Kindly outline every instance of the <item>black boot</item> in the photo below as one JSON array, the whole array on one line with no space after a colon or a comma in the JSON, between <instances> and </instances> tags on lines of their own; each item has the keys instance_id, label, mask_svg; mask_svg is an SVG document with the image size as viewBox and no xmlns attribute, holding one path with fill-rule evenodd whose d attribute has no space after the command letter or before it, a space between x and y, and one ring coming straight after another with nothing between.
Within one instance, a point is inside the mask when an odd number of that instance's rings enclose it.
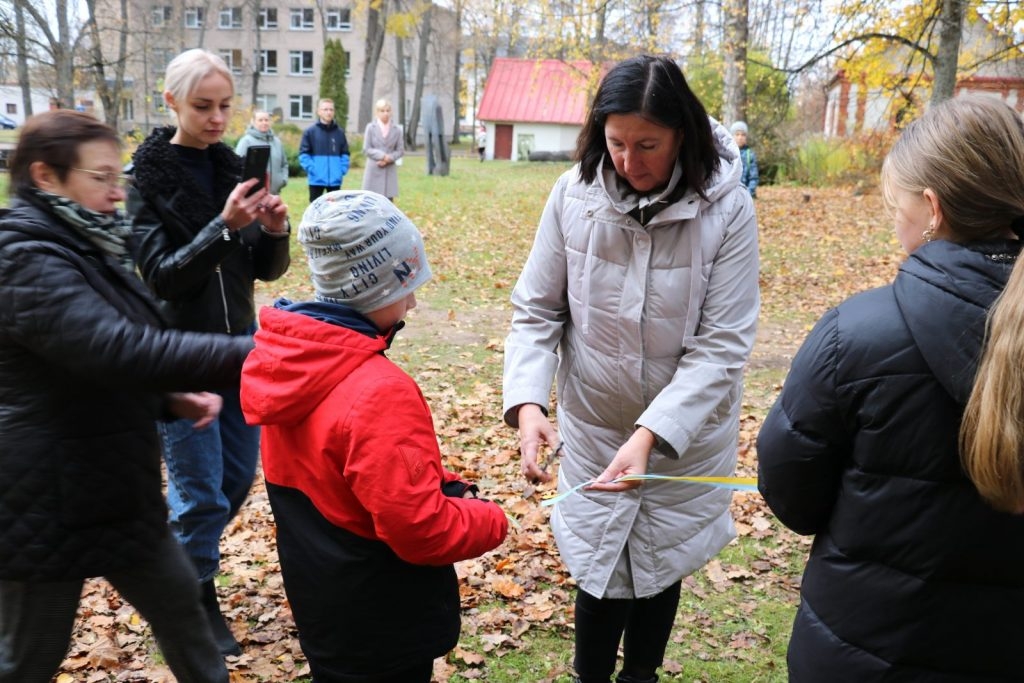
<instances>
[{"instance_id":1,"label":"black boot","mask_svg":"<svg viewBox=\"0 0 1024 683\"><path fill-rule=\"evenodd\" d=\"M237 656L242 654L241 648L220 611L214 578L201 583L201 601L217 645L221 653L226 656Z\"/></svg>"},{"instance_id":2,"label":"black boot","mask_svg":"<svg viewBox=\"0 0 1024 683\"><path fill-rule=\"evenodd\" d=\"M650 677L640 678L624 673L620 673L615 679L615 683L658 683L659 678L656 674Z\"/></svg>"}]
</instances>

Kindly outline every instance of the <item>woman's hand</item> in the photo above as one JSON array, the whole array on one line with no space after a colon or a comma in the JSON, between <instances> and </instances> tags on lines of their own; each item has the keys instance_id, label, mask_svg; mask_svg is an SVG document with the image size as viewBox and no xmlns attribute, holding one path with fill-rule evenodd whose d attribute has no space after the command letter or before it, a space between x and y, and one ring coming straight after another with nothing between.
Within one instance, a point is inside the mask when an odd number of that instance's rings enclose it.
<instances>
[{"instance_id":1,"label":"woman's hand","mask_svg":"<svg viewBox=\"0 0 1024 683\"><path fill-rule=\"evenodd\" d=\"M625 444L618 451L612 461L606 469L588 489L617 492L637 488L644 482L640 481L630 481L615 483L609 483L620 477L635 474L641 475L646 473L650 454L657 442L655 435L649 430L643 427L639 427Z\"/></svg>"},{"instance_id":2,"label":"woman's hand","mask_svg":"<svg viewBox=\"0 0 1024 683\"><path fill-rule=\"evenodd\" d=\"M551 481L551 475L538 464L538 454L542 443L553 449L557 447L559 440L557 431L537 404L524 404L518 408L518 417L520 440L521 464L521 472L529 483L547 482Z\"/></svg>"},{"instance_id":3,"label":"woman's hand","mask_svg":"<svg viewBox=\"0 0 1024 683\"><path fill-rule=\"evenodd\" d=\"M170 412L179 418L194 420L193 427L198 430L208 427L218 416L222 408L223 400L219 394L208 392L191 392L187 393L173 393L168 396L168 405Z\"/></svg>"},{"instance_id":4,"label":"woman's hand","mask_svg":"<svg viewBox=\"0 0 1024 683\"><path fill-rule=\"evenodd\" d=\"M259 179L249 179L237 185L228 197L221 213L221 217L231 231L237 231L257 220L261 220L261 210L270 195L264 187L247 197L246 193L258 183Z\"/></svg>"},{"instance_id":5,"label":"woman's hand","mask_svg":"<svg viewBox=\"0 0 1024 683\"><path fill-rule=\"evenodd\" d=\"M268 232L275 233L286 233L288 229L288 207L278 195L266 194L263 201L258 207L258 219Z\"/></svg>"}]
</instances>

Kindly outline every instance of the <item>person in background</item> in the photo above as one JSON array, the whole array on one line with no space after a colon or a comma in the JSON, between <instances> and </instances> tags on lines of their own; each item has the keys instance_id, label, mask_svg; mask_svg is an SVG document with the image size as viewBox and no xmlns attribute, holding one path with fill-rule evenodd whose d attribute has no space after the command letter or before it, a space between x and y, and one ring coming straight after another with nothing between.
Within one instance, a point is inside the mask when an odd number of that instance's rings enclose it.
<instances>
[{"instance_id":1,"label":"person in background","mask_svg":"<svg viewBox=\"0 0 1024 683\"><path fill-rule=\"evenodd\" d=\"M300 164L307 174L309 189L309 201L311 202L325 192L335 191L341 187L344 177L348 173L350 161L349 145L344 131L335 121L335 108L333 100L326 98L319 100L317 109L318 121L304 131L301 139L299 158Z\"/></svg>"},{"instance_id":2,"label":"person in background","mask_svg":"<svg viewBox=\"0 0 1024 683\"><path fill-rule=\"evenodd\" d=\"M457 645L460 629L460 596L453 562L475 557L498 546L507 534L507 519L497 504L476 498L477 488L443 467L430 409L415 381L384 355L408 312L416 306L415 291L432 277L421 235L412 222L382 195L363 191L341 191L321 196L306 210L298 234L308 258L316 300L296 303L283 299L261 310L256 348L243 369L242 398L247 419L264 427L263 468L277 530L277 543L285 589L314 681L321 683L430 683L434 661Z\"/></svg>"},{"instance_id":3,"label":"person in background","mask_svg":"<svg viewBox=\"0 0 1024 683\"><path fill-rule=\"evenodd\" d=\"M180 416L192 430L208 430L222 404L217 393L178 393L233 384L252 345L251 339L165 329L158 304L136 275L127 244L132 226L118 206L125 198L120 135L88 114L62 109L31 116L23 126L9 166L11 204L0 216L0 327L0 683L50 683L66 654L85 578L104 576L150 625L164 660L179 682L228 683L228 673L201 605L195 570L169 530L162 489L157 420Z\"/></svg>"},{"instance_id":4,"label":"person in background","mask_svg":"<svg viewBox=\"0 0 1024 683\"><path fill-rule=\"evenodd\" d=\"M219 56L201 49L192 49L177 55L166 68L164 101L177 118L177 126L155 128L133 156L133 181L126 203L133 220L132 250L143 278L159 299L172 327L185 330L226 333L249 339L255 330L254 280L276 280L289 266L287 205L264 188L246 196L257 180L239 182L243 161L222 140L235 97L231 72ZM237 379L234 387L223 390L223 409L210 428L197 432L186 419L160 425L167 471L171 526L195 565L210 623L224 654L240 654L240 648L219 610L215 581L220 566L220 537L248 495L259 459L259 429L246 425L239 404Z\"/></svg>"},{"instance_id":5,"label":"person in background","mask_svg":"<svg viewBox=\"0 0 1024 683\"><path fill-rule=\"evenodd\" d=\"M478 127L475 137L475 142L479 157L480 162L485 161L487 140L487 130L485 124L481 122Z\"/></svg>"},{"instance_id":6,"label":"person in background","mask_svg":"<svg viewBox=\"0 0 1024 683\"><path fill-rule=\"evenodd\" d=\"M287 182L288 174L288 161L280 138L273 133L271 116L268 112L260 110L254 110L250 124L246 131L237 143L235 150L238 155L244 157L248 148L254 145L270 145L270 159L268 163L268 171L270 179L269 186L269 194L278 195Z\"/></svg>"},{"instance_id":7,"label":"person in background","mask_svg":"<svg viewBox=\"0 0 1024 683\"><path fill-rule=\"evenodd\" d=\"M560 553L577 584L574 667L580 683L607 683L615 670L618 645L625 637L618 683L655 683L679 603L681 579L700 568L734 537L729 492L680 482L612 482L622 475L652 473L672 476L731 475L735 469L743 369L753 346L759 309L757 225L751 197L740 185L739 151L725 127L711 121L674 60L646 55L619 62L602 79L577 142L577 165L562 175L549 195L529 258L512 293L513 319L505 345L504 421L519 430L522 474L530 481L550 481L551 473L538 461L543 446L562 454L557 480L560 492L591 481L590 489L565 498L552 509L551 522ZM550 388L557 378L558 430L548 421Z\"/></svg>"},{"instance_id":8,"label":"person in background","mask_svg":"<svg viewBox=\"0 0 1024 683\"><path fill-rule=\"evenodd\" d=\"M752 198L756 198L756 192L759 182L759 172L756 154L748 144L748 125L742 121L737 121L731 125L730 130L739 149L742 161L742 169L741 183L749 192Z\"/></svg>"},{"instance_id":9,"label":"person in background","mask_svg":"<svg viewBox=\"0 0 1024 683\"><path fill-rule=\"evenodd\" d=\"M760 491L776 516L795 532L815 535L801 585L801 599L788 649L789 680L795 683L829 681L941 681L945 683L1021 681L1020 616L1024 607L1024 470L1021 398L1024 394L1024 338L1021 334L1024 287L1021 241L1024 236L1024 126L1018 112L999 99L965 95L934 106L902 132L882 166L882 191L894 217L895 235L908 255L891 284L853 296L822 316L797 353L781 393L761 427L757 443Z\"/></svg>"},{"instance_id":10,"label":"person in background","mask_svg":"<svg viewBox=\"0 0 1024 683\"><path fill-rule=\"evenodd\" d=\"M375 104L376 119L368 124L364 135L363 148L368 161L363 178L362 189L377 192L392 201L398 196L398 177L397 168L404 154L404 136L400 126L391 122L392 106L386 99L380 99Z\"/></svg>"}]
</instances>

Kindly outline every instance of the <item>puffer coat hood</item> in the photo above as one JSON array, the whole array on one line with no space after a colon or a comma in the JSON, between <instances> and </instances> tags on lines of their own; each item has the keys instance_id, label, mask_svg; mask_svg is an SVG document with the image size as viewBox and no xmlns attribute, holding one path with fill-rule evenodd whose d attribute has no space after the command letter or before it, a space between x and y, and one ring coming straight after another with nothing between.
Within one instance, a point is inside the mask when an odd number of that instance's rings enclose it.
<instances>
[{"instance_id":1,"label":"puffer coat hood","mask_svg":"<svg viewBox=\"0 0 1024 683\"><path fill-rule=\"evenodd\" d=\"M1024 608L1024 516L999 513L984 502L961 468L958 444L959 428L983 342L987 312L1003 289L1021 245L1015 241L962 245L937 240L919 247L904 263L892 285L856 295L823 316L794 359L790 373L758 436L759 486L772 511L792 530L816 536L804 575L788 660L791 681L940 681L944 683L1020 681L1019 614Z\"/></svg>"},{"instance_id":2,"label":"puffer coat hood","mask_svg":"<svg viewBox=\"0 0 1024 683\"><path fill-rule=\"evenodd\" d=\"M639 425L659 436L661 445L650 461L649 472L668 475L730 475L734 470L743 368L753 344L759 307L756 221L750 195L738 185L741 167L737 146L723 126L712 123L721 166L705 188L706 200L692 188L643 224L629 213L653 197L641 198L621 190L612 169L601 167L593 184L583 184L576 167L561 176L549 196L530 255L512 295L514 321L505 345L504 414L509 425L516 426L516 408L528 402L547 408L552 380L557 380L558 426L564 447L558 480L561 491L597 477ZM709 561L733 536L728 492L696 485L657 482L623 493L585 492L562 500L552 511L552 525L562 558L583 590L597 597L626 598L652 596ZM678 167L662 196L671 192L680 175Z\"/></svg>"}]
</instances>

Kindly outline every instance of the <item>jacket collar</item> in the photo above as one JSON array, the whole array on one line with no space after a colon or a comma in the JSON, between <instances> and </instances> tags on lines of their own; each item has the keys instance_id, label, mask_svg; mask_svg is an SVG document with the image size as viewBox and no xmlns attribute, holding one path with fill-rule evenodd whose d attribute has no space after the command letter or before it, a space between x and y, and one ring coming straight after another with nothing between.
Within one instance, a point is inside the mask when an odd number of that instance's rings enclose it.
<instances>
[{"instance_id":1,"label":"jacket collar","mask_svg":"<svg viewBox=\"0 0 1024 683\"><path fill-rule=\"evenodd\" d=\"M174 202L176 210L192 224L204 225L221 210L224 201L240 180L241 159L233 150L222 143L211 145L208 150L214 168L215 196L211 197L182 166L170 140L176 131L176 127L169 126L155 129L134 153L131 171L134 177L133 186L149 203L161 197L173 200L179 195L183 200Z\"/></svg>"}]
</instances>

